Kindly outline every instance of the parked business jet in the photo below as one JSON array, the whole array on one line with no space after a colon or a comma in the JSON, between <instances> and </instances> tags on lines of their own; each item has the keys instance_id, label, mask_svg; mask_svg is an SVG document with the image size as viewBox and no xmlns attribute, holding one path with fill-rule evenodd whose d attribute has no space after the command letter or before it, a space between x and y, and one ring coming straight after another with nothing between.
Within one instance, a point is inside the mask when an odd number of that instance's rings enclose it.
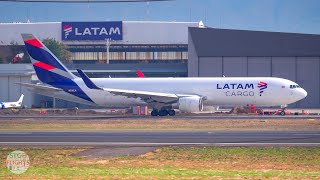
<instances>
[{"instance_id":1,"label":"parked business jet","mask_svg":"<svg viewBox=\"0 0 320 180\"><path fill-rule=\"evenodd\" d=\"M1 109L14 108L20 108L22 105L22 103L24 96L22 93L18 101L14 102L0 102L0 107Z\"/></svg>"},{"instance_id":2,"label":"parked business jet","mask_svg":"<svg viewBox=\"0 0 320 180\"><path fill-rule=\"evenodd\" d=\"M38 77L45 85L21 83L20 84L29 88L40 94L80 103L113 107L124 107L140 105L147 105L153 108L151 116L158 116L175 115L175 109L179 109L180 111L193 113L202 111L204 106L231 105L245 105L252 104L256 106L276 106L285 105L299 101L307 96L307 92L296 83L286 79L271 77L240 77L234 78L230 77L218 78L90 78L78 68L79 78L71 73L44 44L31 34L22 34L25 46L30 56L33 66Z\"/></svg>"}]
</instances>

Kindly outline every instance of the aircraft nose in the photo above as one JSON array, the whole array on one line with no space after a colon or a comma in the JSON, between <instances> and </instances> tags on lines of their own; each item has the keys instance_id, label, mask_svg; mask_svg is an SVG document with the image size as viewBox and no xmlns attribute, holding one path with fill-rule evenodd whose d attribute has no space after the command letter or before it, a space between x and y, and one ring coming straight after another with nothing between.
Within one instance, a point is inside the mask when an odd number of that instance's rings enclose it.
<instances>
[{"instance_id":1,"label":"aircraft nose","mask_svg":"<svg viewBox=\"0 0 320 180\"><path fill-rule=\"evenodd\" d=\"M301 88L301 90L300 88L298 94L299 98L300 99L304 99L307 95L307 91Z\"/></svg>"}]
</instances>

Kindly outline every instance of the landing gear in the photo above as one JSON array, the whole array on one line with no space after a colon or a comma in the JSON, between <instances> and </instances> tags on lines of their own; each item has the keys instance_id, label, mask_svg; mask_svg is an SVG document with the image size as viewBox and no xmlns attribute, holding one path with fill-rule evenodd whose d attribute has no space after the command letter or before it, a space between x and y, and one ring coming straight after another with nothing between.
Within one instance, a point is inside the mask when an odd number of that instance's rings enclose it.
<instances>
[{"instance_id":1,"label":"landing gear","mask_svg":"<svg viewBox=\"0 0 320 180\"><path fill-rule=\"evenodd\" d=\"M155 109L151 112L151 116L158 116L159 113L158 110Z\"/></svg>"},{"instance_id":2,"label":"landing gear","mask_svg":"<svg viewBox=\"0 0 320 180\"><path fill-rule=\"evenodd\" d=\"M281 116L285 116L286 115L286 111L287 105L281 105L281 107L282 111L279 113Z\"/></svg>"},{"instance_id":3,"label":"landing gear","mask_svg":"<svg viewBox=\"0 0 320 180\"><path fill-rule=\"evenodd\" d=\"M175 111L173 110L166 110L164 109L159 111L156 109L155 109L151 112L151 116L155 116L153 117L158 116L167 116L167 115L171 116L175 116Z\"/></svg>"},{"instance_id":4,"label":"landing gear","mask_svg":"<svg viewBox=\"0 0 320 180\"><path fill-rule=\"evenodd\" d=\"M168 115L168 111L166 110L160 110L159 112L159 116L167 116Z\"/></svg>"},{"instance_id":5,"label":"landing gear","mask_svg":"<svg viewBox=\"0 0 320 180\"><path fill-rule=\"evenodd\" d=\"M169 116L175 116L175 111L173 110L171 110L168 112Z\"/></svg>"},{"instance_id":6,"label":"landing gear","mask_svg":"<svg viewBox=\"0 0 320 180\"><path fill-rule=\"evenodd\" d=\"M282 116L285 116L286 114L284 110L280 112L281 117Z\"/></svg>"}]
</instances>

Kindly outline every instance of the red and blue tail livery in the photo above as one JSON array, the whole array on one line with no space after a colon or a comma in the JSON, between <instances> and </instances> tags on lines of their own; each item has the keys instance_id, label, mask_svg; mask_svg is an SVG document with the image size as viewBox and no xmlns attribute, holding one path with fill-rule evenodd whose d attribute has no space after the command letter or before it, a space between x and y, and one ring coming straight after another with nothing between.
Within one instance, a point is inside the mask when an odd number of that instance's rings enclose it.
<instances>
[{"instance_id":1,"label":"red and blue tail livery","mask_svg":"<svg viewBox=\"0 0 320 180\"><path fill-rule=\"evenodd\" d=\"M21 34L24 41L27 52L28 52L35 71L39 79L39 80L56 88L62 89L64 91L68 93L83 99L90 102L93 102L91 98L83 91L75 81L78 77L71 73L58 59L44 44L31 34Z\"/></svg>"}]
</instances>

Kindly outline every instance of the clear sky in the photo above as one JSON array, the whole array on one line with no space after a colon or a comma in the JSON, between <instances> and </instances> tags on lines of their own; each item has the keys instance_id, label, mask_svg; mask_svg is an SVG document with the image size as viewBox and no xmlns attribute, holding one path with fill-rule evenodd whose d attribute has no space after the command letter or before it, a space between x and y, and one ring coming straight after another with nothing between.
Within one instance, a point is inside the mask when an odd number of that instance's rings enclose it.
<instances>
[{"instance_id":1,"label":"clear sky","mask_svg":"<svg viewBox=\"0 0 320 180\"><path fill-rule=\"evenodd\" d=\"M243 29L269 31L294 32L320 34L320 0L176 0L165 2L120 3L96 4L63 4L41 3L28 3L0 2L0 22L25 22L29 20L32 22L46 22L69 21L105 21L114 20L137 21L198 21L202 20L207 26L220 28L235 29Z\"/></svg>"}]
</instances>

